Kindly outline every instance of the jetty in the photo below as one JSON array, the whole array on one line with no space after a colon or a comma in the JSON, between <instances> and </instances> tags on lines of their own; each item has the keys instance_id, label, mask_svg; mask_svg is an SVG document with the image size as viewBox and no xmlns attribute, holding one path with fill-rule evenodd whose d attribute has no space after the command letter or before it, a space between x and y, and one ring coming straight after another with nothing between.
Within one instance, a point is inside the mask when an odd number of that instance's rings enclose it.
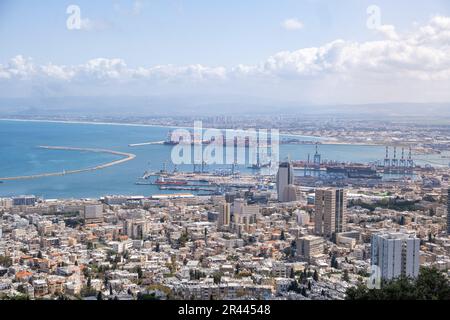
<instances>
[{"instance_id":1,"label":"jetty","mask_svg":"<svg viewBox=\"0 0 450 320\"><path fill-rule=\"evenodd\" d=\"M0 177L0 181L28 180L41 178L48 177L61 176L99 170L103 169L124 163L132 160L136 158L136 155L129 153L122 152L104 149L90 148L65 147L63 146L39 146L39 148L44 149L52 150L75 151L85 152L104 153L115 155L123 157L122 159L117 160L106 163L92 167L85 168L81 169L71 170L64 170L60 172L45 173L33 175L24 176L8 177Z\"/></svg>"},{"instance_id":2,"label":"jetty","mask_svg":"<svg viewBox=\"0 0 450 320\"><path fill-rule=\"evenodd\" d=\"M150 145L164 145L165 143L165 141L155 141L151 142L147 142L141 143L129 144L129 147L136 147Z\"/></svg>"}]
</instances>

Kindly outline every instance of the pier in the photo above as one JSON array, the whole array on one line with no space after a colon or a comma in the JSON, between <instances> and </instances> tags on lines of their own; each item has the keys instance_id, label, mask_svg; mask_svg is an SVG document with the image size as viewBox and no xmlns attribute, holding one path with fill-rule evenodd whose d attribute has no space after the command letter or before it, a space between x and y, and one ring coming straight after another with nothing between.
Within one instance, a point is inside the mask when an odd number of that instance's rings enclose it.
<instances>
[{"instance_id":1,"label":"pier","mask_svg":"<svg viewBox=\"0 0 450 320\"><path fill-rule=\"evenodd\" d=\"M156 141L152 142L147 142L141 143L129 144L129 147L136 147L150 145L164 145L165 143L165 141Z\"/></svg>"},{"instance_id":2,"label":"pier","mask_svg":"<svg viewBox=\"0 0 450 320\"><path fill-rule=\"evenodd\" d=\"M0 181L4 181L25 180L35 179L47 177L62 176L70 174L74 174L86 172L99 170L103 169L117 165L130 161L136 158L136 155L129 153L122 152L104 149L90 148L62 147L64 146L39 146L39 148L51 150L76 151L87 152L102 153L106 153L114 155L122 156L124 158L103 164L92 167L82 169L70 170L64 170L61 172L45 173L27 176L5 177L4 178L0 177Z\"/></svg>"}]
</instances>

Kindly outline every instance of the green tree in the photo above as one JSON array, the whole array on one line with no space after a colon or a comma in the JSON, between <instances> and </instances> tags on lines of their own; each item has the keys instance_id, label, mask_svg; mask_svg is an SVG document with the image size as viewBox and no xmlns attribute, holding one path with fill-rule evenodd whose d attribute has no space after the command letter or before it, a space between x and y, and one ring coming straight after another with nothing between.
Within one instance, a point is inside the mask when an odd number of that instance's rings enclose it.
<instances>
[{"instance_id":1,"label":"green tree","mask_svg":"<svg viewBox=\"0 0 450 320\"><path fill-rule=\"evenodd\" d=\"M143 272L141 266L137 266L139 267L136 267L136 272L138 275L138 279L142 279L143 275Z\"/></svg>"},{"instance_id":2,"label":"green tree","mask_svg":"<svg viewBox=\"0 0 450 320\"><path fill-rule=\"evenodd\" d=\"M317 270L315 270L313 276L314 281L317 281L315 282L319 281L319 276Z\"/></svg>"},{"instance_id":3,"label":"green tree","mask_svg":"<svg viewBox=\"0 0 450 320\"><path fill-rule=\"evenodd\" d=\"M342 277L342 280L348 282L350 281L350 279L349 275L348 270L344 270Z\"/></svg>"},{"instance_id":4,"label":"green tree","mask_svg":"<svg viewBox=\"0 0 450 320\"><path fill-rule=\"evenodd\" d=\"M384 281L381 286L381 289L368 289L366 285L360 282L357 287L348 289L346 293L348 300L450 300L450 285L448 280L439 270L432 268L421 268L417 279L413 279L405 277L401 277L390 281Z\"/></svg>"},{"instance_id":5,"label":"green tree","mask_svg":"<svg viewBox=\"0 0 450 320\"><path fill-rule=\"evenodd\" d=\"M10 257L4 256L0 256L0 266L9 267L12 265L12 259Z\"/></svg>"},{"instance_id":6,"label":"green tree","mask_svg":"<svg viewBox=\"0 0 450 320\"><path fill-rule=\"evenodd\" d=\"M220 272L216 272L216 274L215 272L213 276L214 282L215 284L219 284L221 283L221 279L222 275Z\"/></svg>"}]
</instances>

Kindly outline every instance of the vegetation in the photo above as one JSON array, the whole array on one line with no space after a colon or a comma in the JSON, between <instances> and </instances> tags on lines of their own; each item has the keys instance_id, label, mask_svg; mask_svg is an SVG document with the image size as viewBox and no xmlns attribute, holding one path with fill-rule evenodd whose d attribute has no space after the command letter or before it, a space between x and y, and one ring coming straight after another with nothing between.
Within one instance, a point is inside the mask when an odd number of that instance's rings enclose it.
<instances>
[{"instance_id":1,"label":"vegetation","mask_svg":"<svg viewBox=\"0 0 450 320\"><path fill-rule=\"evenodd\" d=\"M10 257L4 256L0 256L0 266L6 267L10 267L12 265L12 261Z\"/></svg>"},{"instance_id":2,"label":"vegetation","mask_svg":"<svg viewBox=\"0 0 450 320\"><path fill-rule=\"evenodd\" d=\"M372 212L377 208L390 209L403 212L404 211L413 211L417 210L416 205L419 201L410 201L398 198L394 199L385 199L371 203L367 203L363 201L359 200L351 200L349 204L350 207L359 206Z\"/></svg>"},{"instance_id":3,"label":"vegetation","mask_svg":"<svg viewBox=\"0 0 450 320\"><path fill-rule=\"evenodd\" d=\"M149 301L156 300L160 300L160 298L156 296L155 292L147 294L141 293L140 292L137 296L137 300L145 300Z\"/></svg>"},{"instance_id":4,"label":"vegetation","mask_svg":"<svg viewBox=\"0 0 450 320\"><path fill-rule=\"evenodd\" d=\"M426 268L422 268L417 279L414 279L403 277L389 281L383 282L380 289L368 289L362 282L355 288L351 288L347 290L347 300L450 300L450 284L448 280L441 272L436 269Z\"/></svg>"}]
</instances>

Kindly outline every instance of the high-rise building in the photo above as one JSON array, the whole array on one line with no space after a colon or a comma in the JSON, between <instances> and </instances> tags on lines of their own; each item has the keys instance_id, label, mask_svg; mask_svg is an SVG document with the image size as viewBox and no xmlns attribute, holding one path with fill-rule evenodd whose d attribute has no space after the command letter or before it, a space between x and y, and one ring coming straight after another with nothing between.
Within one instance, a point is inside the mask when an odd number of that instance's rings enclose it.
<instances>
[{"instance_id":1,"label":"high-rise building","mask_svg":"<svg viewBox=\"0 0 450 320\"><path fill-rule=\"evenodd\" d=\"M324 242L323 238L315 236L307 235L297 239L297 255L308 261L310 261L315 256L323 254L324 248Z\"/></svg>"},{"instance_id":2,"label":"high-rise building","mask_svg":"<svg viewBox=\"0 0 450 320\"><path fill-rule=\"evenodd\" d=\"M233 215L231 223L231 229L239 234L242 231L249 231L250 225L254 225L256 223L257 217L260 213L260 207L257 205L247 205L244 200L240 199L235 199L233 207Z\"/></svg>"},{"instance_id":3,"label":"high-rise building","mask_svg":"<svg viewBox=\"0 0 450 320\"><path fill-rule=\"evenodd\" d=\"M302 194L299 187L292 184L291 184L284 188L282 198L284 201L282 202L292 202L301 201L303 198Z\"/></svg>"},{"instance_id":4,"label":"high-rise building","mask_svg":"<svg viewBox=\"0 0 450 320\"><path fill-rule=\"evenodd\" d=\"M84 220L86 224L96 223L100 223L103 222L103 205L101 204L98 204L94 205L86 205L84 208Z\"/></svg>"},{"instance_id":5,"label":"high-rise building","mask_svg":"<svg viewBox=\"0 0 450 320\"><path fill-rule=\"evenodd\" d=\"M218 213L219 211L218 220L218 227L229 226L231 221L231 207L230 203L224 202L223 202L218 205Z\"/></svg>"},{"instance_id":6,"label":"high-rise building","mask_svg":"<svg viewBox=\"0 0 450 320\"><path fill-rule=\"evenodd\" d=\"M150 223L144 219L136 219L132 218L134 219L128 219L123 222L123 233L132 239L143 239L147 236L150 231Z\"/></svg>"},{"instance_id":7,"label":"high-rise building","mask_svg":"<svg viewBox=\"0 0 450 320\"><path fill-rule=\"evenodd\" d=\"M371 245L371 264L380 267L380 278L388 280L402 276L412 277L414 278L418 276L419 272L420 239L411 233L381 233L372 236Z\"/></svg>"},{"instance_id":8,"label":"high-rise building","mask_svg":"<svg viewBox=\"0 0 450 320\"><path fill-rule=\"evenodd\" d=\"M297 210L293 213L295 213L296 217L297 224L300 226L304 226L308 225L310 221L310 217L308 213L306 211L302 210Z\"/></svg>"},{"instance_id":9,"label":"high-rise building","mask_svg":"<svg viewBox=\"0 0 450 320\"><path fill-rule=\"evenodd\" d=\"M331 238L336 234L344 231L345 225L346 208L347 204L346 193L344 189L324 188L326 189L316 189L315 196L315 233L326 237Z\"/></svg>"},{"instance_id":10,"label":"high-rise building","mask_svg":"<svg viewBox=\"0 0 450 320\"><path fill-rule=\"evenodd\" d=\"M281 202L288 202L287 196L289 194L285 192L285 190L288 186L293 184L294 180L294 172L292 164L289 162L282 162L284 163L280 163L277 175L277 187L278 201Z\"/></svg>"},{"instance_id":11,"label":"high-rise building","mask_svg":"<svg viewBox=\"0 0 450 320\"><path fill-rule=\"evenodd\" d=\"M450 235L450 187L448 190L447 207L447 235Z\"/></svg>"},{"instance_id":12,"label":"high-rise building","mask_svg":"<svg viewBox=\"0 0 450 320\"><path fill-rule=\"evenodd\" d=\"M16 206L31 206L36 204L37 200L36 196L32 195L27 195L23 196L13 197L13 205Z\"/></svg>"}]
</instances>

